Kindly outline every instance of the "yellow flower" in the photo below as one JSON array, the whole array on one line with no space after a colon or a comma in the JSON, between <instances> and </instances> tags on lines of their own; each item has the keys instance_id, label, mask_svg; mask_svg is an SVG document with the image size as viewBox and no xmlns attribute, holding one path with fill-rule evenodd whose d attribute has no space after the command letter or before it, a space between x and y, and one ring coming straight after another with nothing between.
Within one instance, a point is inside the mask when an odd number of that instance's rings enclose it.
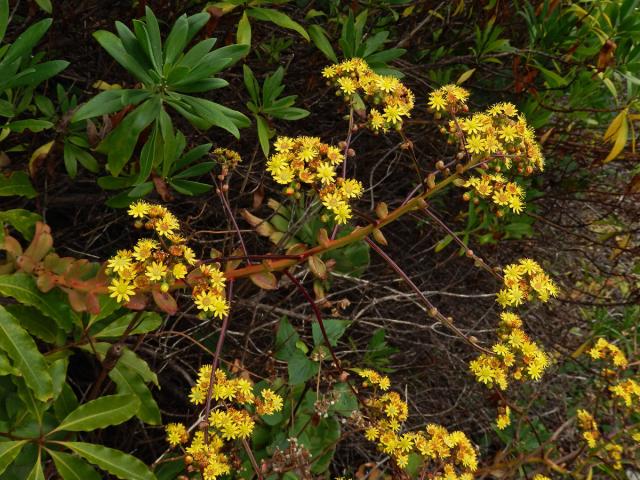
<instances>
[{"instance_id":1,"label":"yellow flower","mask_svg":"<svg viewBox=\"0 0 640 480\"><path fill-rule=\"evenodd\" d=\"M165 428L167 436L167 441L171 447L176 447L177 445L187 443L189 436L185 426L180 423L171 423L167 424Z\"/></svg>"},{"instance_id":2,"label":"yellow flower","mask_svg":"<svg viewBox=\"0 0 640 480\"><path fill-rule=\"evenodd\" d=\"M175 264L172 270L172 272L173 276L177 279L181 279L185 277L187 273L187 269L184 264L178 263L179 264Z\"/></svg>"},{"instance_id":3,"label":"yellow flower","mask_svg":"<svg viewBox=\"0 0 640 480\"><path fill-rule=\"evenodd\" d=\"M148 266L147 266L145 274L151 281L158 281L162 280L165 276L167 272L167 267L163 263L154 261Z\"/></svg>"},{"instance_id":4,"label":"yellow flower","mask_svg":"<svg viewBox=\"0 0 640 480\"><path fill-rule=\"evenodd\" d=\"M478 154L482 153L485 149L485 140L479 135L473 135L467 139L467 149L470 153L474 154Z\"/></svg>"},{"instance_id":5,"label":"yellow flower","mask_svg":"<svg viewBox=\"0 0 640 480\"><path fill-rule=\"evenodd\" d=\"M130 205L128 212L129 215L135 218L142 218L149 213L150 205L143 201L138 201Z\"/></svg>"},{"instance_id":6,"label":"yellow flower","mask_svg":"<svg viewBox=\"0 0 640 480\"><path fill-rule=\"evenodd\" d=\"M115 298L119 302L128 302L131 296L135 294L135 289L133 285L129 282L123 279L116 278L112 280L111 284L108 288L109 291L111 291L110 297Z\"/></svg>"},{"instance_id":7,"label":"yellow flower","mask_svg":"<svg viewBox=\"0 0 640 480\"><path fill-rule=\"evenodd\" d=\"M436 111L445 110L447 103L445 99L441 93L435 92L430 94L429 99L428 105Z\"/></svg>"},{"instance_id":8,"label":"yellow flower","mask_svg":"<svg viewBox=\"0 0 640 480\"><path fill-rule=\"evenodd\" d=\"M120 250L115 256L108 260L107 266L117 273L123 272L131 268L131 252L124 250Z\"/></svg>"},{"instance_id":9,"label":"yellow flower","mask_svg":"<svg viewBox=\"0 0 640 480\"><path fill-rule=\"evenodd\" d=\"M335 173L334 169L330 164L325 162L321 162L319 166L318 166L316 170L316 174L317 178L321 183L326 185L332 183L336 173Z\"/></svg>"}]
</instances>

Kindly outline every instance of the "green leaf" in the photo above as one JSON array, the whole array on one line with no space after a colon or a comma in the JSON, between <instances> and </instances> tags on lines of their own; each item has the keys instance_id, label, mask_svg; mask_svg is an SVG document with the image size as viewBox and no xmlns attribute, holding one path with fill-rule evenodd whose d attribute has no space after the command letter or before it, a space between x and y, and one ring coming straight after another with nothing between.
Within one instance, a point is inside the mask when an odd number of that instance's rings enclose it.
<instances>
[{"instance_id":1,"label":"green leaf","mask_svg":"<svg viewBox=\"0 0 640 480\"><path fill-rule=\"evenodd\" d=\"M40 8L46 12L46 13L51 14L53 9L52 5L51 0L36 0L36 2Z\"/></svg>"},{"instance_id":2,"label":"green leaf","mask_svg":"<svg viewBox=\"0 0 640 480\"><path fill-rule=\"evenodd\" d=\"M568 86L568 81L564 78L558 74L550 70L544 68L538 65L536 67L542 74L549 87L554 88Z\"/></svg>"},{"instance_id":3,"label":"green leaf","mask_svg":"<svg viewBox=\"0 0 640 480\"><path fill-rule=\"evenodd\" d=\"M10 123L5 127L14 132L22 133L26 130L36 133L53 127L53 123L45 120L35 119L27 119L23 120L18 120Z\"/></svg>"},{"instance_id":4,"label":"green leaf","mask_svg":"<svg viewBox=\"0 0 640 480\"><path fill-rule=\"evenodd\" d=\"M0 474L2 474L6 469L14 460L20 452L22 448L28 441L22 440L20 441L0 441Z\"/></svg>"},{"instance_id":5,"label":"green leaf","mask_svg":"<svg viewBox=\"0 0 640 480\"><path fill-rule=\"evenodd\" d=\"M153 83L151 78L140 64L125 50L121 40L117 36L110 32L101 30L94 32L93 36L104 49L122 66L132 74L139 80L147 84L151 84Z\"/></svg>"},{"instance_id":6,"label":"green leaf","mask_svg":"<svg viewBox=\"0 0 640 480\"><path fill-rule=\"evenodd\" d=\"M312 41L321 52L330 60L334 63L338 63L338 59L332 46L328 39L324 29L318 25L310 25L308 28L308 32Z\"/></svg>"},{"instance_id":7,"label":"green leaf","mask_svg":"<svg viewBox=\"0 0 640 480\"><path fill-rule=\"evenodd\" d=\"M118 364L123 364L135 371L139 375L147 382L152 382L157 385L158 385L157 375L151 370L146 361L137 356L133 351L125 347L122 352L122 355L118 361ZM110 343L102 342L94 344L95 351L99 354L100 358L98 358L102 361L111 345ZM89 346L83 346L82 348L89 352L93 352L93 349Z\"/></svg>"},{"instance_id":8,"label":"green leaf","mask_svg":"<svg viewBox=\"0 0 640 480\"><path fill-rule=\"evenodd\" d=\"M81 442L61 442L62 445L73 451L91 463L96 465L102 469L123 480L156 480L155 476L142 461L132 456L115 449L89 443Z\"/></svg>"},{"instance_id":9,"label":"green leaf","mask_svg":"<svg viewBox=\"0 0 640 480\"><path fill-rule=\"evenodd\" d=\"M319 364L310 360L303 352L296 348L288 362L288 371L289 381L291 385L298 385L304 383L318 373L319 368Z\"/></svg>"},{"instance_id":10,"label":"green leaf","mask_svg":"<svg viewBox=\"0 0 640 480\"><path fill-rule=\"evenodd\" d=\"M67 332L71 330L76 315L71 309L64 295L61 291L56 289L46 293L41 292L37 287L35 279L31 275L24 273L16 273L7 275L0 275L0 293L13 298L23 304L35 307L45 315L53 319L61 329Z\"/></svg>"},{"instance_id":11,"label":"green leaf","mask_svg":"<svg viewBox=\"0 0 640 480\"><path fill-rule=\"evenodd\" d=\"M242 16L238 24L237 31L237 44L251 45L251 38L252 36L251 27L246 10Z\"/></svg>"},{"instance_id":12,"label":"green leaf","mask_svg":"<svg viewBox=\"0 0 640 480\"><path fill-rule=\"evenodd\" d=\"M31 240L35 232L35 223L43 219L40 215L23 209L13 209L11 210L0 211L0 226L2 222L10 224L13 227L27 240Z\"/></svg>"},{"instance_id":13,"label":"green leaf","mask_svg":"<svg viewBox=\"0 0 640 480\"><path fill-rule=\"evenodd\" d=\"M32 185L27 174L21 171L14 171L11 175L7 176L0 174L0 197L16 195L23 196L29 198L34 198L37 194Z\"/></svg>"},{"instance_id":14,"label":"green leaf","mask_svg":"<svg viewBox=\"0 0 640 480\"><path fill-rule=\"evenodd\" d=\"M79 457L66 453L47 449L47 453L52 457L58 473L62 478L62 480L101 480L100 476L92 467Z\"/></svg>"},{"instance_id":15,"label":"green leaf","mask_svg":"<svg viewBox=\"0 0 640 480\"><path fill-rule=\"evenodd\" d=\"M293 30L300 34L305 40L309 41L310 39L309 35L301 25L293 20L287 15L277 10L257 7L246 9L248 15L258 20L267 21L271 22L281 27Z\"/></svg>"},{"instance_id":16,"label":"green leaf","mask_svg":"<svg viewBox=\"0 0 640 480\"><path fill-rule=\"evenodd\" d=\"M39 351L32 337L20 326L18 322L4 307L0 306L0 348L5 351L12 360L15 367L20 371L25 382L32 391L38 400L45 401L51 398L53 394L53 386L52 381L45 358Z\"/></svg>"},{"instance_id":17,"label":"green leaf","mask_svg":"<svg viewBox=\"0 0 640 480\"><path fill-rule=\"evenodd\" d=\"M110 173L114 176L118 175L129 160L134 150L141 132L156 119L160 111L160 101L157 97L146 101L127 115L124 119L98 146L97 151L105 153L109 156L107 161Z\"/></svg>"},{"instance_id":18,"label":"green leaf","mask_svg":"<svg viewBox=\"0 0 640 480\"><path fill-rule=\"evenodd\" d=\"M118 318L110 323L101 330L93 335L97 338L118 338L123 334L130 323L136 315L136 313L131 313ZM162 317L158 314L154 312L144 312L141 316L138 324L128 335L134 335L142 333L146 333L157 329L162 323Z\"/></svg>"},{"instance_id":19,"label":"green leaf","mask_svg":"<svg viewBox=\"0 0 640 480\"><path fill-rule=\"evenodd\" d=\"M338 341L342 336L350 324L350 322L346 320L330 319L325 319L323 323L331 346L336 346ZM325 344L320 326L317 321L312 323L312 332L314 344L318 346Z\"/></svg>"},{"instance_id":20,"label":"green leaf","mask_svg":"<svg viewBox=\"0 0 640 480\"><path fill-rule=\"evenodd\" d=\"M287 317L282 317L279 323L276 335L275 358L279 360L288 362L293 355L298 350L296 344L300 338L296 331L289 321Z\"/></svg>"},{"instance_id":21,"label":"green leaf","mask_svg":"<svg viewBox=\"0 0 640 480\"><path fill-rule=\"evenodd\" d=\"M270 137L271 132L268 125L266 121L263 117L259 115L254 115L257 123L257 127L259 142L264 155L267 157L269 156L270 146Z\"/></svg>"},{"instance_id":22,"label":"green leaf","mask_svg":"<svg viewBox=\"0 0 640 480\"><path fill-rule=\"evenodd\" d=\"M164 56L166 64L173 64L182 52L187 43L187 37L189 25L186 14L184 14L177 19L168 36L165 43Z\"/></svg>"},{"instance_id":23,"label":"green leaf","mask_svg":"<svg viewBox=\"0 0 640 480\"><path fill-rule=\"evenodd\" d=\"M171 179L169 182L172 187L178 192L185 195L193 196L202 194L211 190L213 186L208 184L192 181L180 179Z\"/></svg>"},{"instance_id":24,"label":"green leaf","mask_svg":"<svg viewBox=\"0 0 640 480\"><path fill-rule=\"evenodd\" d=\"M20 35L18 37L8 50L3 60L3 64L7 65L26 55L30 55L32 50L44 35L50 27L52 23L52 19L48 18L40 21L32 25Z\"/></svg>"},{"instance_id":25,"label":"green leaf","mask_svg":"<svg viewBox=\"0 0 640 480\"><path fill-rule=\"evenodd\" d=\"M142 90L128 89L116 89L102 92L98 94L90 100L78 108L72 117L71 121L75 122L119 111L129 105L135 105L150 97L150 93Z\"/></svg>"},{"instance_id":26,"label":"green leaf","mask_svg":"<svg viewBox=\"0 0 640 480\"><path fill-rule=\"evenodd\" d=\"M117 386L118 393L135 395L140 400L139 405L136 416L146 423L152 425L160 425L162 422L159 408L143 378L132 369L123 363L118 362L116 366L109 372L109 376Z\"/></svg>"},{"instance_id":27,"label":"green leaf","mask_svg":"<svg viewBox=\"0 0 640 480\"><path fill-rule=\"evenodd\" d=\"M117 425L126 421L135 415L140 406L140 401L137 396L125 394L123 395L112 395L104 396L81 405L67 416L53 432L62 430L69 431L89 431L113 425Z\"/></svg>"},{"instance_id":28,"label":"green leaf","mask_svg":"<svg viewBox=\"0 0 640 480\"><path fill-rule=\"evenodd\" d=\"M40 456L39 454L34 465L32 469L26 479L27 480L45 480L44 474L42 469L42 465Z\"/></svg>"},{"instance_id":29,"label":"green leaf","mask_svg":"<svg viewBox=\"0 0 640 480\"><path fill-rule=\"evenodd\" d=\"M0 0L0 42L4 37L9 21L9 12L10 12L8 0Z\"/></svg>"}]
</instances>

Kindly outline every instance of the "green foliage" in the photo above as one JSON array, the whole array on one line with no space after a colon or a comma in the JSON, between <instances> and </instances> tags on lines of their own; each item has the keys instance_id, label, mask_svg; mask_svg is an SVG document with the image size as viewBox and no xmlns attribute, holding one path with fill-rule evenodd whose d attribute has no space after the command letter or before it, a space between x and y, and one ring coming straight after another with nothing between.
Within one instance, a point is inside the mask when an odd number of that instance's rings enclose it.
<instances>
[{"instance_id":1,"label":"green foliage","mask_svg":"<svg viewBox=\"0 0 640 480\"><path fill-rule=\"evenodd\" d=\"M210 100L191 94L200 94L226 86L227 82L214 76L240 59L248 50L247 45L230 45L212 51L217 39L210 38L200 41L187 51L187 46L205 24L209 17L206 13L179 17L163 44L157 19L151 10L147 8L145 19L133 21L134 32L120 22L115 22L118 35L105 31L98 31L93 35L103 48L134 77L143 84L140 89L115 89L102 92L78 109L71 119L75 122L129 109L128 115L97 145L97 151L106 154L108 171L116 178L129 163L143 131L149 128L150 134L141 151L137 167L132 167L126 180L118 188L134 185L134 189L129 192L131 200L150 192L152 185L147 180L153 171L159 170L166 175L170 173L179 155L176 151L180 141L174 131L173 123L166 109L168 107L182 116L196 128L204 130L217 126L239 137L239 128L248 126L248 119L242 114Z\"/></svg>"},{"instance_id":2,"label":"green foliage","mask_svg":"<svg viewBox=\"0 0 640 480\"><path fill-rule=\"evenodd\" d=\"M42 61L43 55L33 51L51 26L51 19L44 19L26 28L12 44L3 42L8 25L10 12L8 0L1 0L0 5L0 40L2 44L0 48L0 115L3 119L0 134L0 141L4 140L12 133L21 133L25 131L38 132L51 128L53 124L47 120L33 116L36 112L33 103L36 88L42 83L61 72L68 66L68 62L59 60Z\"/></svg>"},{"instance_id":3,"label":"green foliage","mask_svg":"<svg viewBox=\"0 0 640 480\"><path fill-rule=\"evenodd\" d=\"M390 36L390 31L382 29L369 36L365 33L369 12L365 9L355 17L349 8L348 15L340 17L341 31L338 43L343 58L347 59L356 57L364 59L377 74L390 75L402 78L402 73L389 67L388 63L402 56L407 50L400 48L385 49L384 46ZM338 56L332 46L325 29L318 24L309 26L309 31L313 42L324 55L334 63L338 63Z\"/></svg>"},{"instance_id":4,"label":"green foliage","mask_svg":"<svg viewBox=\"0 0 640 480\"><path fill-rule=\"evenodd\" d=\"M252 112L256 121L259 142L264 155L268 157L270 149L270 141L277 133L270 126L273 118L291 121L304 118L309 115L309 111L293 106L298 95L292 95L279 98L285 87L282 83L284 75L284 70L281 66L272 74L266 77L261 87L249 66L245 64L243 68L244 76L244 83L251 99L247 104L247 108Z\"/></svg>"}]
</instances>

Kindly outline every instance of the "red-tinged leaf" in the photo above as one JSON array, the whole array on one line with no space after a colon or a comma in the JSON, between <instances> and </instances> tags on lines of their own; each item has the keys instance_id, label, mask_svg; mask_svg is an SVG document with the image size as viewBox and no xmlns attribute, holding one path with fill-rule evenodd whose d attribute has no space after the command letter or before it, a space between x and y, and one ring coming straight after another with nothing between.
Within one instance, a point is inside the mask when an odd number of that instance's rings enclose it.
<instances>
[{"instance_id":1,"label":"red-tinged leaf","mask_svg":"<svg viewBox=\"0 0 640 480\"><path fill-rule=\"evenodd\" d=\"M5 235L4 240L0 246L0 250L6 251L8 256L13 256L14 258L19 256L23 254L22 246L20 244L15 238L9 235Z\"/></svg>"},{"instance_id":2,"label":"red-tinged leaf","mask_svg":"<svg viewBox=\"0 0 640 480\"><path fill-rule=\"evenodd\" d=\"M225 271L229 271L238 268L241 263L242 263L242 259L237 259L233 260L230 260L226 262L225 267ZM241 248L236 248L236 249L232 251L231 256L235 257L239 257L243 255L244 254Z\"/></svg>"},{"instance_id":3,"label":"red-tinged leaf","mask_svg":"<svg viewBox=\"0 0 640 480\"><path fill-rule=\"evenodd\" d=\"M50 272L45 272L44 272L36 278L36 284L38 288L41 292L46 293L53 289L55 286L55 281L53 277Z\"/></svg>"},{"instance_id":4,"label":"red-tinged leaf","mask_svg":"<svg viewBox=\"0 0 640 480\"><path fill-rule=\"evenodd\" d=\"M164 293L157 290L153 290L152 295L157 306L163 311L171 315L175 314L177 311L177 304L175 299L168 293Z\"/></svg>"},{"instance_id":5,"label":"red-tinged leaf","mask_svg":"<svg viewBox=\"0 0 640 480\"><path fill-rule=\"evenodd\" d=\"M71 289L67 289L63 289L67 292L68 296L69 302L73 310L77 312L83 312L87 310L87 306L85 300L86 296L84 293Z\"/></svg>"},{"instance_id":6,"label":"red-tinged leaf","mask_svg":"<svg viewBox=\"0 0 640 480\"><path fill-rule=\"evenodd\" d=\"M265 271L251 275L250 278L253 283L260 288L266 290L272 290L277 289L277 285L278 283L277 279L273 273Z\"/></svg>"},{"instance_id":7,"label":"red-tinged leaf","mask_svg":"<svg viewBox=\"0 0 640 480\"><path fill-rule=\"evenodd\" d=\"M29 247L25 250L24 255L31 257L36 262L42 260L51 249L53 245L53 236L52 238L50 227L42 222L37 222L33 239Z\"/></svg>"},{"instance_id":8,"label":"red-tinged leaf","mask_svg":"<svg viewBox=\"0 0 640 480\"><path fill-rule=\"evenodd\" d=\"M130 298L130 299L125 305L126 308L133 310L143 310L147 307L148 300L147 296L143 294L137 294Z\"/></svg>"},{"instance_id":9,"label":"red-tinged leaf","mask_svg":"<svg viewBox=\"0 0 640 480\"><path fill-rule=\"evenodd\" d=\"M100 305L98 297L95 293L89 292L86 296L85 302L87 306L87 310L91 315L96 315L100 313Z\"/></svg>"}]
</instances>

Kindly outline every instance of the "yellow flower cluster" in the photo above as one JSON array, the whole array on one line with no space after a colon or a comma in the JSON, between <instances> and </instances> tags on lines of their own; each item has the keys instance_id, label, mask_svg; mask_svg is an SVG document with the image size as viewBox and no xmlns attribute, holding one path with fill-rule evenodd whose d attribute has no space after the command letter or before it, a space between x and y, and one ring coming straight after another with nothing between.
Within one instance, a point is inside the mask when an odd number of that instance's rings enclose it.
<instances>
[{"instance_id":1,"label":"yellow flower cluster","mask_svg":"<svg viewBox=\"0 0 640 480\"><path fill-rule=\"evenodd\" d=\"M558 292L555 284L542 269L536 261L527 258L521 260L516 264L510 264L503 269L504 277L504 288L497 295L497 301L504 308L508 306L518 306L525 302L530 300L534 294L543 302L547 302L550 296L556 297Z\"/></svg>"},{"instance_id":2,"label":"yellow flower cluster","mask_svg":"<svg viewBox=\"0 0 640 480\"><path fill-rule=\"evenodd\" d=\"M386 391L390 388L390 379L386 376L380 374L374 370L370 369L364 369L357 372L359 376L366 380L362 385L366 387L370 386L379 387L381 390Z\"/></svg>"},{"instance_id":3,"label":"yellow flower cluster","mask_svg":"<svg viewBox=\"0 0 640 480\"><path fill-rule=\"evenodd\" d=\"M165 426L166 433L167 437L167 441L171 447L175 447L182 444L187 443L189 439L189 435L186 428L183 424L179 423L170 423Z\"/></svg>"},{"instance_id":4,"label":"yellow flower cluster","mask_svg":"<svg viewBox=\"0 0 640 480\"><path fill-rule=\"evenodd\" d=\"M271 156L267 163L267 169L277 183L290 186L292 192L294 188L300 188L300 183L311 185L316 189L323 204L332 214L337 223L344 224L353 215L348 202L352 199L359 198L363 192L363 185L357 180L337 177L336 167L344 161L344 154L337 148L321 142L319 138L303 136L294 138L286 137L279 137L274 144L276 153Z\"/></svg>"},{"instance_id":5,"label":"yellow flower cluster","mask_svg":"<svg viewBox=\"0 0 640 480\"><path fill-rule=\"evenodd\" d=\"M626 356L616 345L612 344L603 338L599 338L594 345L588 352L589 356L594 360L605 360L610 359L615 366L623 369L627 367L628 363Z\"/></svg>"},{"instance_id":6,"label":"yellow flower cluster","mask_svg":"<svg viewBox=\"0 0 640 480\"><path fill-rule=\"evenodd\" d=\"M344 96L349 102L353 101L353 96L358 95L370 105L373 105L368 112L368 126L375 132L381 131L386 132L390 129L401 129L404 117L409 117L414 104L414 94L401 81L394 77L376 74L361 58L353 58L325 68L321 74L338 88L338 94Z\"/></svg>"},{"instance_id":7,"label":"yellow flower cluster","mask_svg":"<svg viewBox=\"0 0 640 480\"><path fill-rule=\"evenodd\" d=\"M503 430L511 424L511 410L509 406L505 406L498 409L498 415L496 423L498 429Z\"/></svg>"},{"instance_id":8,"label":"yellow flower cluster","mask_svg":"<svg viewBox=\"0 0 640 480\"><path fill-rule=\"evenodd\" d=\"M551 480L550 478L544 475L540 474L536 474L533 479L534 480Z\"/></svg>"},{"instance_id":9,"label":"yellow flower cluster","mask_svg":"<svg viewBox=\"0 0 640 480\"><path fill-rule=\"evenodd\" d=\"M468 110L466 102L469 97L469 92L465 89L457 85L449 84L435 90L429 95L428 106L436 112L446 111L453 115Z\"/></svg>"},{"instance_id":10,"label":"yellow flower cluster","mask_svg":"<svg viewBox=\"0 0 640 480\"><path fill-rule=\"evenodd\" d=\"M640 406L637 401L640 399L640 386L634 379L627 379L609 387L609 389L614 398L622 399L627 407L632 407L632 405L637 408Z\"/></svg>"},{"instance_id":11,"label":"yellow flower cluster","mask_svg":"<svg viewBox=\"0 0 640 480\"><path fill-rule=\"evenodd\" d=\"M549 364L549 358L545 353L535 342L531 341L522 328L522 321L517 314L509 312L502 312L500 325L498 331L499 342L492 346L493 355L483 353L476 359L470 362L470 370L475 376L478 382L485 384L490 388L496 385L502 390L506 390L509 377L518 380L539 380L542 374ZM503 418L501 423L506 427L509 423L503 424L507 420Z\"/></svg>"},{"instance_id":12,"label":"yellow flower cluster","mask_svg":"<svg viewBox=\"0 0 640 480\"><path fill-rule=\"evenodd\" d=\"M204 473L204 480L214 480L231 472L231 466L228 457L221 452L226 442L250 437L255 427L255 417L246 407L254 406L257 415L270 415L282 410L283 398L270 389L264 389L256 396L252 382L244 378L229 378L224 371L217 368L213 376L214 384L210 385L212 370L212 365L204 365L199 370L197 380L190 393L190 399L193 404L200 406L206 402L207 394L211 389L212 409L208 419L208 444L205 440L204 431L197 431L185 452L191 456ZM188 435L183 425L171 424L166 426L167 440L172 447L187 443Z\"/></svg>"},{"instance_id":13,"label":"yellow flower cluster","mask_svg":"<svg viewBox=\"0 0 640 480\"><path fill-rule=\"evenodd\" d=\"M201 265L195 272L196 257L194 252L186 243L185 238L178 233L180 227L177 218L163 206L151 204L140 200L131 205L128 214L136 219L136 226L155 231L159 239L143 238L138 241L132 250L124 249L119 251L107 261L107 272L113 275L109 288L110 296L121 302L127 302L138 292L158 290L165 294L178 280L186 280L192 288L192 296L198 309L205 313L212 312L215 317L222 318L228 313L229 305L224 295L226 278L217 266ZM190 269L195 275L188 275Z\"/></svg>"},{"instance_id":14,"label":"yellow flower cluster","mask_svg":"<svg viewBox=\"0 0 640 480\"><path fill-rule=\"evenodd\" d=\"M524 200L525 194L524 190L518 183L508 181L501 173L484 173L479 176L475 176L468 179L463 185L465 188L472 188L479 197L492 199L490 200L499 207L508 207L513 213L518 214L522 213L524 206ZM464 199L471 199L471 195L466 195Z\"/></svg>"},{"instance_id":15,"label":"yellow flower cluster","mask_svg":"<svg viewBox=\"0 0 640 480\"><path fill-rule=\"evenodd\" d=\"M224 445L223 441L217 434L210 434L207 442L203 431L197 431L190 445L185 452L194 459L193 460L203 473L202 480L215 480L221 476L231 473L231 466L228 456L221 452Z\"/></svg>"},{"instance_id":16,"label":"yellow flower cluster","mask_svg":"<svg viewBox=\"0 0 640 480\"><path fill-rule=\"evenodd\" d=\"M186 277L189 266L194 265L196 261L194 252L190 247L186 246L184 237L177 233L179 229L179 223L176 217L163 206L148 204L142 200L131 205L128 214L136 219L136 226L155 231L160 240L145 238L139 240L132 250L124 249L119 251L107 261L107 273L113 275L109 288L110 296L121 302L127 302L139 291L147 291L157 288L164 292L168 291L172 282Z\"/></svg>"},{"instance_id":17,"label":"yellow flower cluster","mask_svg":"<svg viewBox=\"0 0 640 480\"><path fill-rule=\"evenodd\" d=\"M585 440L590 448L595 448L597 444L598 439L600 438L600 434L597 423L592 415L587 411L583 409L579 409L577 412L578 425L581 431L583 432L582 435Z\"/></svg>"},{"instance_id":18,"label":"yellow flower cluster","mask_svg":"<svg viewBox=\"0 0 640 480\"><path fill-rule=\"evenodd\" d=\"M213 158L220 164L222 168L221 177L223 178L227 175L229 171L233 170L242 160L238 152L230 149L224 148L215 148L212 153Z\"/></svg>"},{"instance_id":19,"label":"yellow flower cluster","mask_svg":"<svg viewBox=\"0 0 640 480\"><path fill-rule=\"evenodd\" d=\"M467 192L464 197L467 201L473 198L486 198L499 208L505 207L518 215L523 211L525 192L517 183L508 181L500 172L514 171L523 175L531 175L535 170L544 170L544 159L539 145L535 139L535 133L513 104L507 102L499 103L483 112L462 118L456 115L469 111L466 103L469 93L461 87L454 85L447 85L431 93L428 105L437 112L445 111L452 116L447 129L443 127L442 132L448 134L451 142L459 142L462 153L468 157L471 164L478 166L479 176L471 178L463 185L467 188L472 188L472 192ZM490 167L496 172L492 174L487 172Z\"/></svg>"},{"instance_id":20,"label":"yellow flower cluster","mask_svg":"<svg viewBox=\"0 0 640 480\"><path fill-rule=\"evenodd\" d=\"M225 297L225 290L226 278L217 265L203 264L198 267L198 269L190 279L190 282L193 286L192 295L196 306L200 311L205 313L210 312L217 318L223 318L229 313L229 304Z\"/></svg>"},{"instance_id":21,"label":"yellow flower cluster","mask_svg":"<svg viewBox=\"0 0 640 480\"><path fill-rule=\"evenodd\" d=\"M464 433L460 431L448 432L444 427L433 424L428 425L424 431L400 433L402 425L408 418L408 406L395 391L378 394L375 389L373 394L365 399L365 405L370 416L365 436L368 440L376 443L379 450L392 457L399 468L405 468L408 464L410 454L415 453L423 458L425 469L431 467L433 471L429 478L443 480L448 479L471 480L477 467L477 459L475 449ZM364 370L357 373L364 379L363 386L377 387L384 391L389 388L387 377L370 370Z\"/></svg>"}]
</instances>

